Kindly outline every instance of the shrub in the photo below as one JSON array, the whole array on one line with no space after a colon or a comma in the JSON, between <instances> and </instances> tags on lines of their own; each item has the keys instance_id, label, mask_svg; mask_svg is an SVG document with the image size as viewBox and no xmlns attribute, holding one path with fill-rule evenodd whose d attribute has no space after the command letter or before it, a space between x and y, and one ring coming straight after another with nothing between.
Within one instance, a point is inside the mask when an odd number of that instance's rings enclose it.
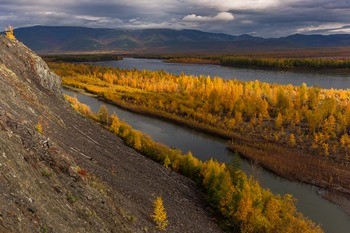
<instances>
[{"instance_id":1,"label":"shrub","mask_svg":"<svg viewBox=\"0 0 350 233\"><path fill-rule=\"evenodd\" d=\"M42 171L42 176L45 177L50 178L52 175L52 173L46 170Z\"/></svg>"},{"instance_id":2,"label":"shrub","mask_svg":"<svg viewBox=\"0 0 350 233\"><path fill-rule=\"evenodd\" d=\"M13 27L11 26L7 26L9 27L5 28L5 33L7 38L11 40L16 40L16 39L14 35Z\"/></svg>"},{"instance_id":3,"label":"shrub","mask_svg":"<svg viewBox=\"0 0 350 233\"><path fill-rule=\"evenodd\" d=\"M43 127L41 123L39 121L38 124L37 123L36 128L37 132L40 132L38 133L43 134Z\"/></svg>"},{"instance_id":4,"label":"shrub","mask_svg":"<svg viewBox=\"0 0 350 233\"><path fill-rule=\"evenodd\" d=\"M154 209L152 217L157 226L158 229L160 230L164 230L167 226L168 225L167 214L163 205L163 202L161 197L157 197L153 204L154 205Z\"/></svg>"}]
</instances>

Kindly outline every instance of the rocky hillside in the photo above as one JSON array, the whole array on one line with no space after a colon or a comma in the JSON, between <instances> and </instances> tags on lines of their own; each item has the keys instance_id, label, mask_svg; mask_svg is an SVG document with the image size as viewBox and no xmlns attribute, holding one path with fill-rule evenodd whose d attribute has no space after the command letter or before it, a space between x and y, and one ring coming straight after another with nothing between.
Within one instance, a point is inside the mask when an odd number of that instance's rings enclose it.
<instances>
[{"instance_id":1,"label":"rocky hillside","mask_svg":"<svg viewBox=\"0 0 350 233\"><path fill-rule=\"evenodd\" d=\"M0 41L0 213L0 232L122 232L157 232L156 228L150 216L153 208L152 204L157 196L162 196L168 214L169 224L166 232L221 232L209 212L203 197L191 181L156 164L124 145L122 141L111 134L100 126L76 113L65 101L60 90L60 78L51 72L41 59L21 43L1 36Z\"/></svg>"}]
</instances>

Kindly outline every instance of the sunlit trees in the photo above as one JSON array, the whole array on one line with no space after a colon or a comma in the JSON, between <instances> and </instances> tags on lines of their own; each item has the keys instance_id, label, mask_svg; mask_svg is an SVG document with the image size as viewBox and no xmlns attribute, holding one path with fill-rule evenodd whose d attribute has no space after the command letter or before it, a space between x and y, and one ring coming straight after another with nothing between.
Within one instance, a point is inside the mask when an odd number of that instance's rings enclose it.
<instances>
[{"instance_id":1,"label":"sunlit trees","mask_svg":"<svg viewBox=\"0 0 350 233\"><path fill-rule=\"evenodd\" d=\"M340 139L340 142L341 146L350 150L350 136L347 134L343 134Z\"/></svg>"},{"instance_id":2,"label":"sunlit trees","mask_svg":"<svg viewBox=\"0 0 350 233\"><path fill-rule=\"evenodd\" d=\"M116 134L118 134L120 125L120 123L119 119L115 114L111 116L110 119L111 122L110 131Z\"/></svg>"},{"instance_id":3,"label":"sunlit trees","mask_svg":"<svg viewBox=\"0 0 350 233\"><path fill-rule=\"evenodd\" d=\"M164 207L162 198L161 197L157 197L153 204L154 206L153 214L152 215L153 219L156 224L158 229L161 230L165 230L168 225L167 214Z\"/></svg>"},{"instance_id":4,"label":"sunlit trees","mask_svg":"<svg viewBox=\"0 0 350 233\"><path fill-rule=\"evenodd\" d=\"M322 132L330 138L334 138L336 135L336 128L335 130L336 125L336 121L333 115L330 116L324 120L322 127Z\"/></svg>"},{"instance_id":5,"label":"sunlit trees","mask_svg":"<svg viewBox=\"0 0 350 233\"><path fill-rule=\"evenodd\" d=\"M282 129L283 125L283 117L281 113L279 112L275 120L275 126L277 130L278 130Z\"/></svg>"},{"instance_id":6,"label":"sunlit trees","mask_svg":"<svg viewBox=\"0 0 350 233\"><path fill-rule=\"evenodd\" d=\"M141 150L142 146L141 141L141 137L140 133L135 133L134 140L134 148L137 150Z\"/></svg>"},{"instance_id":7,"label":"sunlit trees","mask_svg":"<svg viewBox=\"0 0 350 233\"><path fill-rule=\"evenodd\" d=\"M294 134L290 134L289 137L289 143L291 146L295 146L296 145L296 141L295 136Z\"/></svg>"},{"instance_id":8,"label":"sunlit trees","mask_svg":"<svg viewBox=\"0 0 350 233\"><path fill-rule=\"evenodd\" d=\"M97 114L98 117L101 123L108 124L109 116L107 107L105 105L101 105L101 106Z\"/></svg>"},{"instance_id":9,"label":"sunlit trees","mask_svg":"<svg viewBox=\"0 0 350 233\"><path fill-rule=\"evenodd\" d=\"M5 28L5 34L8 39L12 40L16 40L15 36L14 35L14 30L12 26L9 26Z\"/></svg>"}]
</instances>

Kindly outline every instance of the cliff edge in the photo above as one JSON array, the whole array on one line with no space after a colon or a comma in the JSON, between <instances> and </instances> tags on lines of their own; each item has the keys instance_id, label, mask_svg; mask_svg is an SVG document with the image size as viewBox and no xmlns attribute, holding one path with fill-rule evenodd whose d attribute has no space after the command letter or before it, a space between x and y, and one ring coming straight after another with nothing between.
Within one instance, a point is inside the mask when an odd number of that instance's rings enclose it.
<instances>
[{"instance_id":1,"label":"cliff edge","mask_svg":"<svg viewBox=\"0 0 350 233\"><path fill-rule=\"evenodd\" d=\"M169 171L124 145L122 141L100 126L76 113L63 98L60 87L60 78L49 70L44 61L21 43L0 36L0 212L0 232L126 232L158 232L150 216L153 210L152 203L157 196L162 196L169 221L167 232L220 232L221 230L208 212L204 197L190 180L176 173Z\"/></svg>"}]
</instances>

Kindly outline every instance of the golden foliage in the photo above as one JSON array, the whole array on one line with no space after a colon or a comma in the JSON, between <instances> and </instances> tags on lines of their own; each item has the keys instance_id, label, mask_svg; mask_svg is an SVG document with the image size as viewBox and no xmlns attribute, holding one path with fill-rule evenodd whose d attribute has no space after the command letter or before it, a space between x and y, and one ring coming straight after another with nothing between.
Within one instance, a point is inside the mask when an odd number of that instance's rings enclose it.
<instances>
[{"instance_id":1,"label":"golden foliage","mask_svg":"<svg viewBox=\"0 0 350 233\"><path fill-rule=\"evenodd\" d=\"M40 132L38 133L43 134L43 128L42 123L38 122L35 128L36 128L37 132Z\"/></svg>"},{"instance_id":2,"label":"golden foliage","mask_svg":"<svg viewBox=\"0 0 350 233\"><path fill-rule=\"evenodd\" d=\"M295 136L294 134L290 134L289 137L289 143L291 146L295 146L296 145L296 141Z\"/></svg>"},{"instance_id":3,"label":"golden foliage","mask_svg":"<svg viewBox=\"0 0 350 233\"><path fill-rule=\"evenodd\" d=\"M169 167L171 163L169 156L166 156L164 160L164 164L163 164L165 168L169 168Z\"/></svg>"},{"instance_id":4,"label":"golden foliage","mask_svg":"<svg viewBox=\"0 0 350 233\"><path fill-rule=\"evenodd\" d=\"M142 146L141 141L141 137L140 133L137 132L134 137L134 145L133 147L137 150L141 150Z\"/></svg>"},{"instance_id":5,"label":"golden foliage","mask_svg":"<svg viewBox=\"0 0 350 233\"><path fill-rule=\"evenodd\" d=\"M277 130L280 130L282 128L283 124L283 117L281 113L278 113L278 114L275 120L275 126Z\"/></svg>"},{"instance_id":6,"label":"golden foliage","mask_svg":"<svg viewBox=\"0 0 350 233\"><path fill-rule=\"evenodd\" d=\"M16 40L15 36L14 35L14 30L12 26L9 26L5 28L5 34L8 39L12 40Z\"/></svg>"},{"instance_id":7,"label":"golden foliage","mask_svg":"<svg viewBox=\"0 0 350 233\"><path fill-rule=\"evenodd\" d=\"M350 150L350 137L347 133L343 135L342 136L340 140L340 142L341 146Z\"/></svg>"},{"instance_id":8,"label":"golden foliage","mask_svg":"<svg viewBox=\"0 0 350 233\"><path fill-rule=\"evenodd\" d=\"M111 122L110 131L113 133L117 134L119 130L120 124L118 117L116 115L112 115L111 118Z\"/></svg>"},{"instance_id":9,"label":"golden foliage","mask_svg":"<svg viewBox=\"0 0 350 233\"><path fill-rule=\"evenodd\" d=\"M161 230L165 230L168 225L167 214L163 205L163 201L161 197L157 197L153 204L154 208L153 212L152 217L157 226L158 229Z\"/></svg>"},{"instance_id":10,"label":"golden foliage","mask_svg":"<svg viewBox=\"0 0 350 233\"><path fill-rule=\"evenodd\" d=\"M107 107L105 105L101 105L99 110L97 114L98 117L101 123L106 124L108 124L109 116Z\"/></svg>"}]
</instances>

